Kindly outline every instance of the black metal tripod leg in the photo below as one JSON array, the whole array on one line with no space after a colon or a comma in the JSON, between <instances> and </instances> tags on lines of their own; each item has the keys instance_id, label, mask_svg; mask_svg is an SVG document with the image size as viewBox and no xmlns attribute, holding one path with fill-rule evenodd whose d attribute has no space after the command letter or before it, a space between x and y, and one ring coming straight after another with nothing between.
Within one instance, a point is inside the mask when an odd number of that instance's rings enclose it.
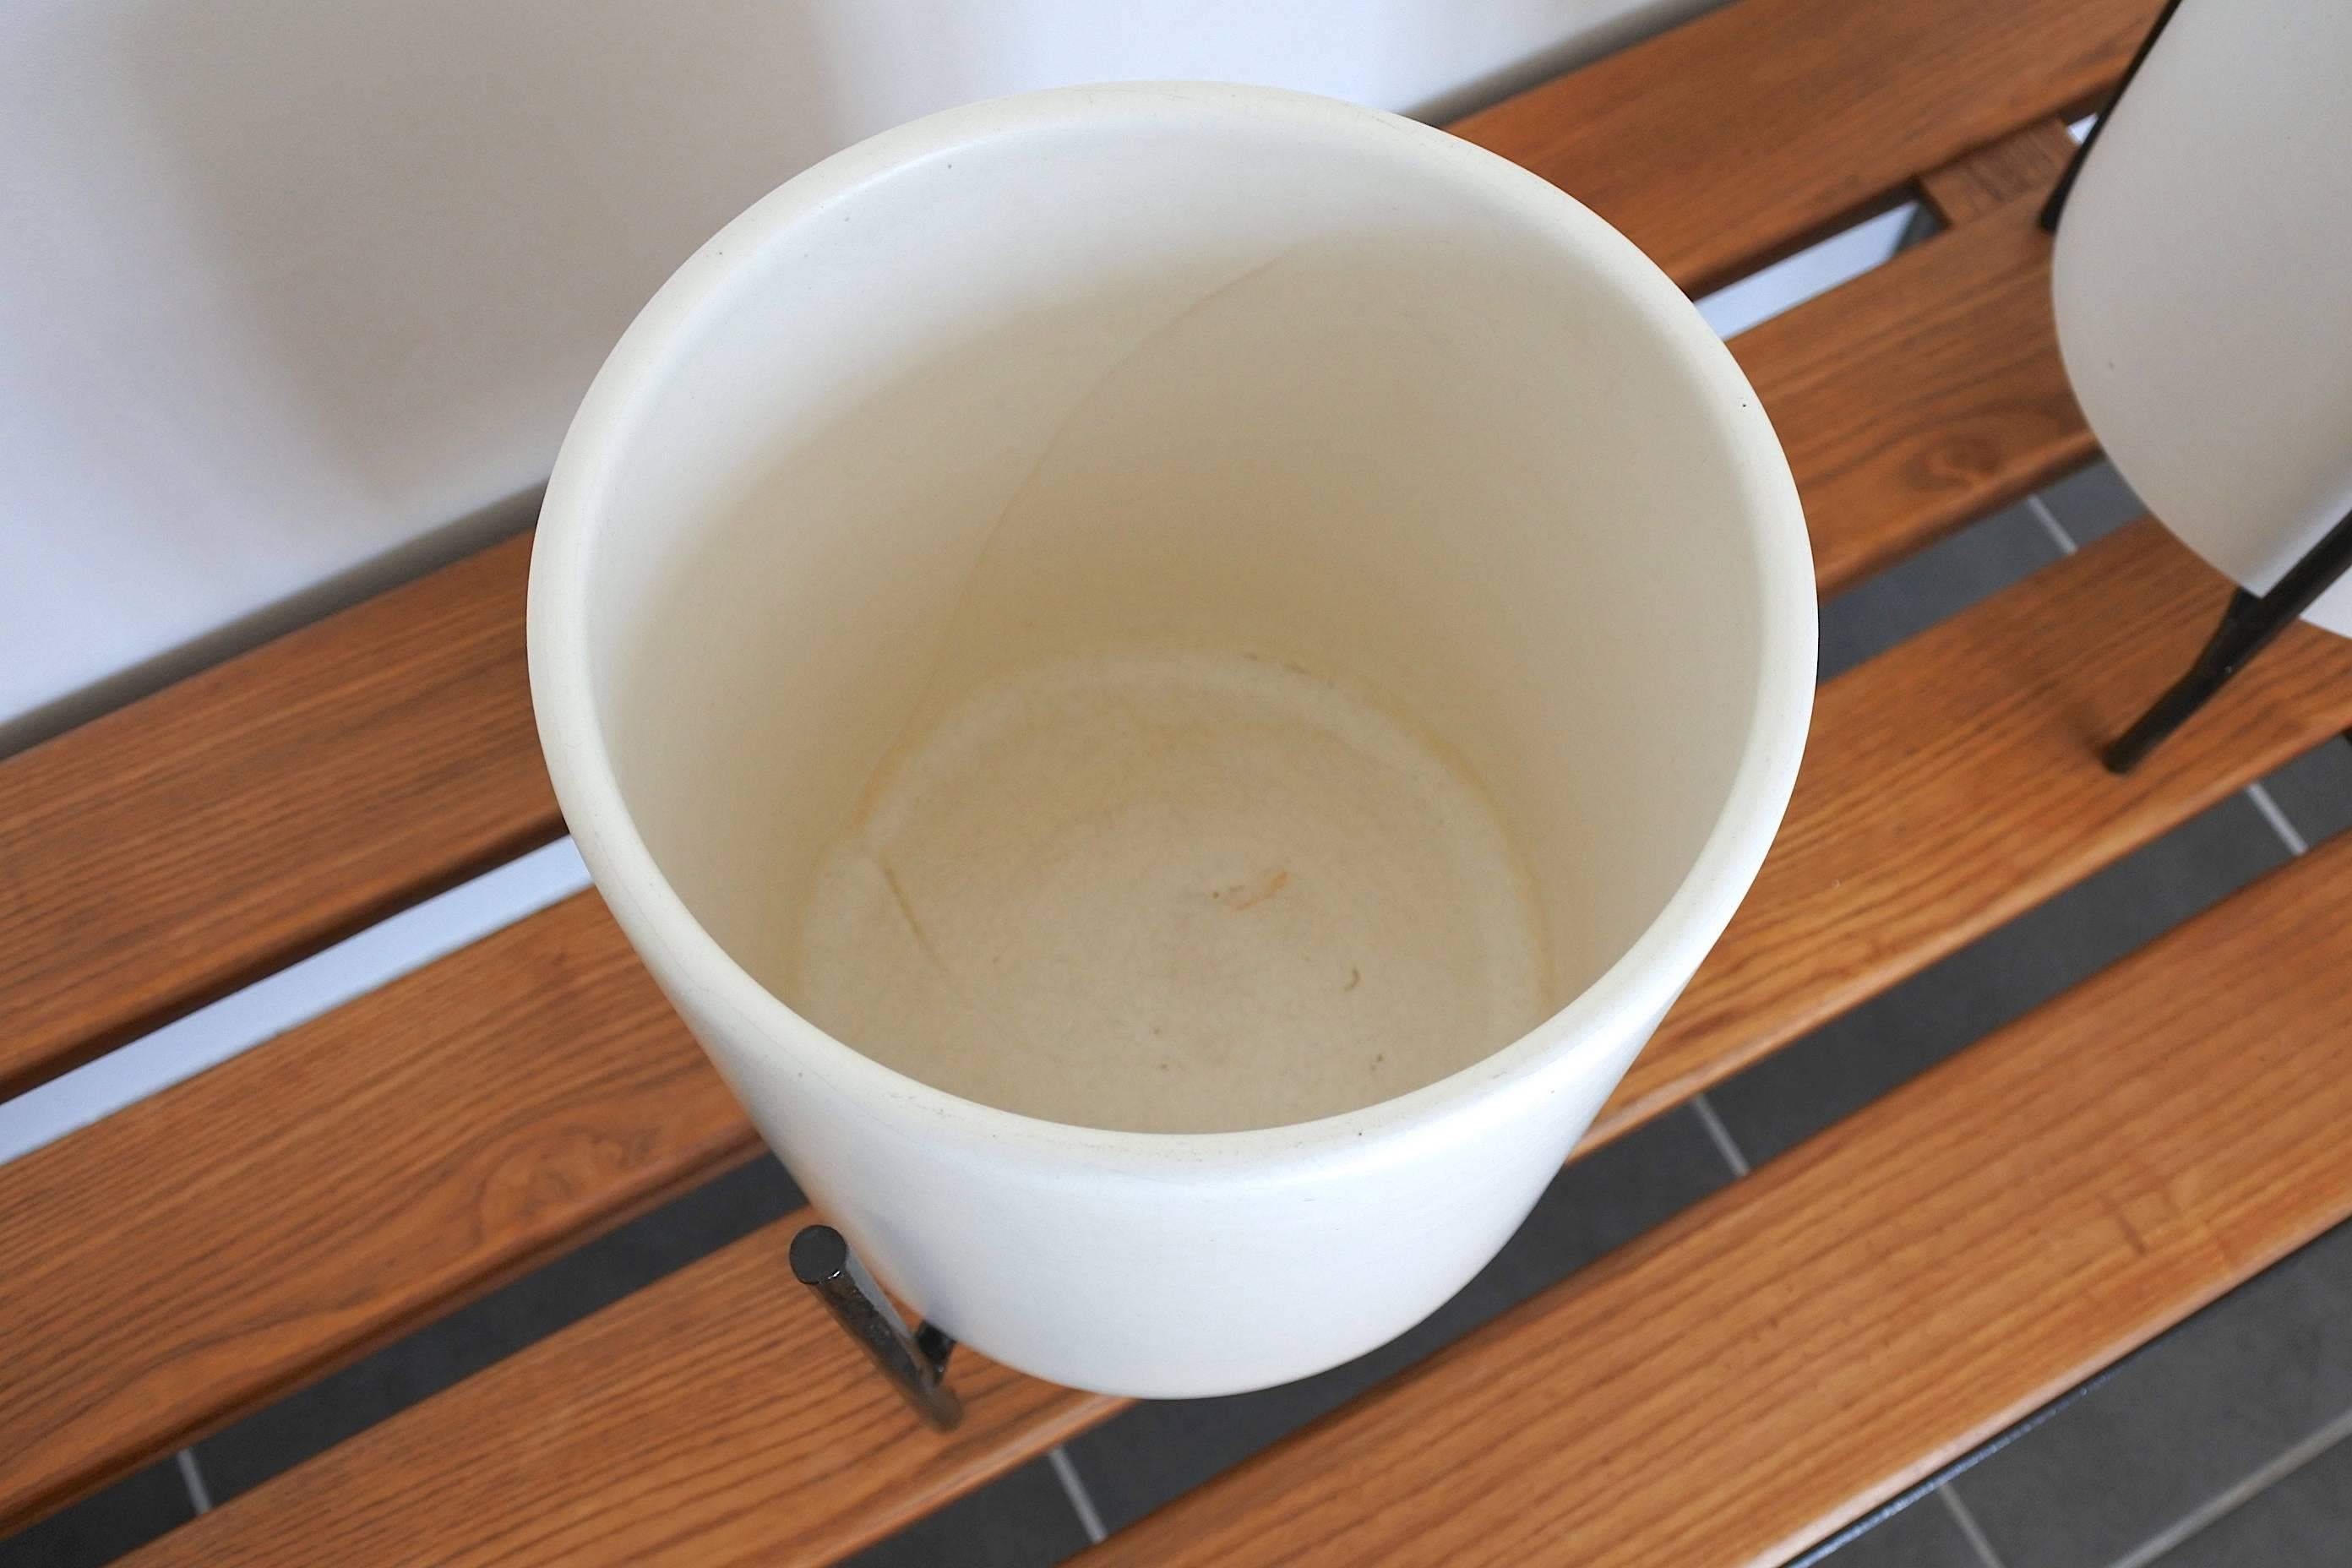
<instances>
[{"instance_id":1,"label":"black metal tripod leg","mask_svg":"<svg viewBox=\"0 0 2352 1568\"><path fill-rule=\"evenodd\" d=\"M937 1327L926 1324L911 1331L853 1259L844 1237L830 1226L812 1224L796 1234L789 1250L794 1275L812 1290L920 1418L942 1432L957 1425L961 1416L961 1402L943 1379L954 1341Z\"/></svg>"},{"instance_id":2,"label":"black metal tripod leg","mask_svg":"<svg viewBox=\"0 0 2352 1568\"><path fill-rule=\"evenodd\" d=\"M2249 654L2232 654L2261 612L2261 599L2241 588L2233 595L2216 630L2188 673L2164 692L2146 712L2103 751L2102 759L2108 770L2118 774L2129 773L2153 748L2200 710L2235 675Z\"/></svg>"},{"instance_id":3,"label":"black metal tripod leg","mask_svg":"<svg viewBox=\"0 0 2352 1568\"><path fill-rule=\"evenodd\" d=\"M2233 595L2219 626L2188 673L2102 753L2106 767L2116 773L2127 773L2158 743L2207 702L2280 632L2300 616L2352 566L2352 513L2347 513L2265 594L2256 595L2242 588Z\"/></svg>"}]
</instances>

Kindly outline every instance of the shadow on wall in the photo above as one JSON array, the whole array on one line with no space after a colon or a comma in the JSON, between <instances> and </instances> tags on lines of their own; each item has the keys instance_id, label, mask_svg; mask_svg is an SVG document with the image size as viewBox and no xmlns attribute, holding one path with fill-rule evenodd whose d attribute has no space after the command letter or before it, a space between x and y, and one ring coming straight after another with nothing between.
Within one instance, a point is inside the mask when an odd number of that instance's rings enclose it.
<instances>
[{"instance_id":1,"label":"shadow on wall","mask_svg":"<svg viewBox=\"0 0 2352 1568\"><path fill-rule=\"evenodd\" d=\"M22 173L46 254L0 268L22 317L0 308L1 424L0 514L25 530L0 552L0 752L27 745L296 626L528 526L562 428L604 353L662 279L727 218L841 142L808 7L755 0L404 0L368 5L104 0L61 17L2 30L36 117L54 132L0 152L0 174Z\"/></svg>"},{"instance_id":2,"label":"shadow on wall","mask_svg":"<svg viewBox=\"0 0 2352 1568\"><path fill-rule=\"evenodd\" d=\"M407 500L425 476L494 468L463 500L475 505L540 479L571 408L621 328L693 247L766 191L840 146L908 118L977 97L1076 79L1197 75L1276 79L1377 101L1419 103L1437 81L1447 106L1503 89L1499 77L1540 76L1691 5L1621 0L1521 0L1466 19L1428 1L1133 9L1115 29L1082 25L1068 1L793 5L761 0L415 0L353 7L231 0L226 5L154 4L123 16L118 42L131 100L173 160L215 267L237 286L236 307L284 377L284 400L375 495ZM1514 58L1544 22L1570 37L1531 59Z\"/></svg>"},{"instance_id":3,"label":"shadow on wall","mask_svg":"<svg viewBox=\"0 0 2352 1568\"><path fill-rule=\"evenodd\" d=\"M233 307L281 376L285 404L373 495L395 503L425 500L440 475L467 475L475 503L541 479L569 411L615 336L692 247L745 205L835 144L824 63L804 8L754 0L403 0L389 5L327 5L233 0L226 5L155 4L125 19L119 42L131 93L157 143L175 156L214 268L236 286Z\"/></svg>"}]
</instances>

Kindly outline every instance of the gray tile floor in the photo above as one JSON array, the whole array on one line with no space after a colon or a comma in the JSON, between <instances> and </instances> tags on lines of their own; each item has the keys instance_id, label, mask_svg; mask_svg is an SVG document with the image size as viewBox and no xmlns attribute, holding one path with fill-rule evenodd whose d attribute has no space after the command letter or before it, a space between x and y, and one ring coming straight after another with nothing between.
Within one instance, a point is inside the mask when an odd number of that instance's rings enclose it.
<instances>
[{"instance_id":1,"label":"gray tile floor","mask_svg":"<svg viewBox=\"0 0 2352 1568\"><path fill-rule=\"evenodd\" d=\"M1948 1489L1929 1495L1888 1518L1822 1562L1835 1564L1835 1568L1986 1568L1979 1546L1980 1530L1970 1518L1966 1523L1952 1505Z\"/></svg>"},{"instance_id":2,"label":"gray tile floor","mask_svg":"<svg viewBox=\"0 0 2352 1568\"><path fill-rule=\"evenodd\" d=\"M2352 1442L2336 1441L2173 1549L2159 1560L2164 1568L2242 1568L2257 1565L2352 1562Z\"/></svg>"},{"instance_id":3,"label":"gray tile floor","mask_svg":"<svg viewBox=\"0 0 2352 1568\"><path fill-rule=\"evenodd\" d=\"M2021 1013L2352 821L2352 746L2334 742L1717 1089L1703 1101L1568 1167L1504 1256L1428 1322L1394 1345L1307 1383L1234 1399L1146 1404L861 1555L861 1568L948 1563L1022 1568L1064 1561L1101 1528L1116 1530L1684 1207ZM2302 1568L2352 1562L2352 1227L2324 1238L2143 1352L2080 1399L1822 1559L1835 1568L2197 1568L2223 1563ZM186 1464L161 1463L0 1546L0 1568L72 1568L106 1562L352 1434L791 1209L799 1197L782 1169L766 1159L707 1185L196 1446ZM1847 668L2138 512L2112 472L2097 467L1927 552L1824 607L1824 676Z\"/></svg>"},{"instance_id":4,"label":"gray tile floor","mask_svg":"<svg viewBox=\"0 0 2352 1568\"><path fill-rule=\"evenodd\" d=\"M192 1519L196 1511L177 1463L167 1461L148 1467L111 1487L0 1542L0 1564L7 1568L90 1568L114 1560Z\"/></svg>"},{"instance_id":5,"label":"gray tile floor","mask_svg":"<svg viewBox=\"0 0 2352 1568\"><path fill-rule=\"evenodd\" d=\"M2167 1547L2183 1553L2215 1517L2246 1505L2249 1482L2276 1481L2279 1461L2296 1459L2306 1444L2330 1444L2352 1426L2352 1228L2338 1228L2150 1347L2081 1399L1951 1483L1979 1516L1998 1560L2009 1568L2102 1568L2167 1561ZM2346 1495L2336 1553L2326 1563L2352 1562L2352 1494Z\"/></svg>"}]
</instances>

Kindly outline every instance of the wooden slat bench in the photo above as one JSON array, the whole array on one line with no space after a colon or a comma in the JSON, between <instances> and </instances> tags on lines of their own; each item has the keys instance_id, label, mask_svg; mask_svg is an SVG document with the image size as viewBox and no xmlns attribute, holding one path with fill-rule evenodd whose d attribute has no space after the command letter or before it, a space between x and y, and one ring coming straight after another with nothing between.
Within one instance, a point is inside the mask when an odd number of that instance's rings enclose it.
<instances>
[{"instance_id":1,"label":"wooden slat bench","mask_svg":"<svg viewBox=\"0 0 2352 1568\"><path fill-rule=\"evenodd\" d=\"M1824 1535L2352 1210L2342 1125L2352 1048L2352 849L2311 856L1102 1549L1139 1559L1771 1562ZM757 1140L590 894L581 894L0 1170L0 1529L37 1519L752 1154ZM2154 14L2155 0L1745 0L1469 118L1455 128L1576 192L1699 289L1916 190L1948 226L1890 262L1734 342L1787 446L1805 499L1824 594L1847 586L2090 458L2047 317L2047 243L2031 218L2065 151L2055 118L2095 103ZM562 830L535 752L520 657L524 540L411 584L0 765L0 1089L20 1089ZM2229 586L2143 521L1827 684L1791 815L1748 903L1591 1133L1615 1137L2148 841L2352 722L2352 646L2296 627L2210 710L2127 781L2105 774L2092 749L2187 660ZM966 1424L944 1439L918 1427L790 1279L782 1256L797 1215L623 1300L164 1537L141 1562L833 1562L1119 1409L959 1354ZM2259 990L2231 980L2290 931Z\"/></svg>"},{"instance_id":2,"label":"wooden slat bench","mask_svg":"<svg viewBox=\"0 0 2352 1568\"><path fill-rule=\"evenodd\" d=\"M81 1215L81 1247L54 1249L55 1289L0 1303L0 1328L35 1332L16 1312L66 1311L73 1326L54 1343L49 1394L81 1413L70 1428L30 1397L0 1417L0 1434L24 1436L51 1468L42 1486L68 1492L312 1376L428 1313L753 1150L751 1131L637 968L593 895L583 895L37 1156L16 1175L29 1234L57 1223L32 1193ZM2042 288L2042 247L2021 246L2030 198L1985 225L1956 230L1740 341L1742 353L1781 421L1819 406L1804 428L1832 428L1856 395L1889 412L1874 444L1811 443L1798 456L1818 539L1829 545L1867 531L1842 558L1878 559L2010 494L2013 477L2085 448L2044 327L2030 353L1983 372L2006 342L1977 334L1969 311L1905 327L1899 302L1922 277L1982 301ZM2231 711L2294 718L2249 748L2233 734L2183 772L2194 738L2126 787L2085 781L2102 803L2138 805L2119 836L2071 840L2067 821L2023 823L2044 890L2147 837L2320 737L2347 715L2286 702ZM1769 908L1761 890L1734 938L1622 1093L1596 1137L1628 1127L1802 1026L1742 989L1739 1030L1698 1033L1694 1073L1683 1018L1715 1007L1718 973L1734 978L1751 922ZM1880 664L1825 693L1824 715L1867 689L1851 763L1825 763L1843 730L1824 723L1785 844L1793 847L1823 780L1867 794L1875 771L1869 714L1905 710L1921 663ZM342 1238L336 1251L257 1259L185 1222L186 1214L265 1213L290 1178L309 1182L320 1233ZM410 1182L335 1183L343 1152L389 1095L417 1131L399 1157ZM2115 678L2123 702L2178 653L2163 623L2196 624L2161 591L2123 637L2151 644ZM1948 947L2030 901L2030 891L1983 882L1978 918L1929 914L1920 934ZM67 1303L151 1301L170 1291L169 1339L237 1349L201 1364L159 1352L156 1324L136 1310L91 1315ZM1848 989L1890 984L1944 948L1887 946ZM254 1106L285 1107L271 1086L299 1079L318 1111L256 1133ZM541 1193L461 1227L450 1216L479 1213L487 1171L512 1172L518 1194ZM1973 468L1944 460L1947 424L2007 434L1969 448L1999 458ZM2170 584L2202 610L2213 585L2174 552ZM2016 694L2017 679L1990 668L1965 700L1993 705ZM1854 378L1841 387L1815 366L1823 342L1843 347ZM1787 885L1800 889L1847 869L1797 866ZM351 1043L397 1031L404 1048L390 1057ZM478 1145L483 1106L502 1115L496 1142ZM1778 979L1798 999L1822 989L1790 972ZM142 1413L131 1430L107 1413L120 1406ZM1833 853L1843 840L1816 828L1809 839ZM207 1172L201 1184L173 1181L175 1167ZM190 1283L211 1275L223 1288L193 1293Z\"/></svg>"}]
</instances>

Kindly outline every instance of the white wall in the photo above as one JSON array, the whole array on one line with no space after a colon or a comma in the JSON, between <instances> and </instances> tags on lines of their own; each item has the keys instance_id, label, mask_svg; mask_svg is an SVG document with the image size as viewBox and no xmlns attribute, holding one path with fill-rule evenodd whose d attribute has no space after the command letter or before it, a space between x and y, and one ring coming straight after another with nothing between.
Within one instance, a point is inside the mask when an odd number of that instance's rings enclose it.
<instances>
[{"instance_id":1,"label":"white wall","mask_svg":"<svg viewBox=\"0 0 2352 1568\"><path fill-rule=\"evenodd\" d=\"M0 0L0 750L37 738L198 662L520 523L584 383L635 310L701 239L761 194L827 153L894 122L971 98L1075 80L1183 76L1274 81L1433 115L1480 100L1700 8L1706 0L1224 0L1114 5L1053 0Z\"/></svg>"}]
</instances>

